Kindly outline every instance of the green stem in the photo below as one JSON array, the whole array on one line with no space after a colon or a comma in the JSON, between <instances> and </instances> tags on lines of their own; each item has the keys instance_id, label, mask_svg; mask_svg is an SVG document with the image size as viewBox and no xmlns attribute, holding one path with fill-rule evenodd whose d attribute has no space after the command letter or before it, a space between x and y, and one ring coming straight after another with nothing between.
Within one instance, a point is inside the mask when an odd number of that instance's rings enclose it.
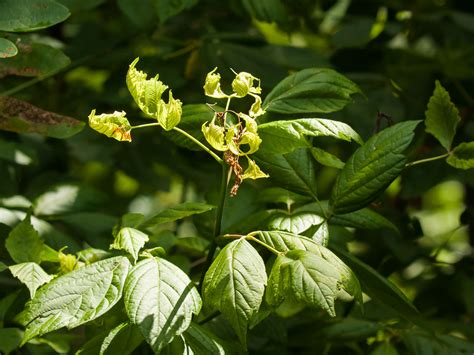
<instances>
[{"instance_id":1,"label":"green stem","mask_svg":"<svg viewBox=\"0 0 474 355\"><path fill-rule=\"evenodd\" d=\"M214 158L217 162L223 166L226 166L221 158L197 139L191 135L187 132L177 127L175 127L172 129L182 134L195 143Z\"/></svg>"},{"instance_id":2,"label":"green stem","mask_svg":"<svg viewBox=\"0 0 474 355\"><path fill-rule=\"evenodd\" d=\"M409 167L415 165L420 164L437 160L443 159L449 156L450 152L445 154L429 158L423 159L408 163L404 166Z\"/></svg>"},{"instance_id":3,"label":"green stem","mask_svg":"<svg viewBox=\"0 0 474 355\"><path fill-rule=\"evenodd\" d=\"M263 246L273 253L274 254L278 256L283 254L283 253L270 246L264 242L258 239L253 236L254 233L250 233L252 234L247 235L246 239L249 240L251 240Z\"/></svg>"},{"instance_id":4,"label":"green stem","mask_svg":"<svg viewBox=\"0 0 474 355\"><path fill-rule=\"evenodd\" d=\"M144 124L133 126L131 126L131 130L136 129L144 128L149 127L155 126L159 126L161 125L157 122L152 123Z\"/></svg>"},{"instance_id":5,"label":"green stem","mask_svg":"<svg viewBox=\"0 0 474 355\"><path fill-rule=\"evenodd\" d=\"M202 291L203 282L206 274L213 261L214 255L217 248L217 239L221 232L221 227L225 201L227 193L228 185L227 171L228 167L226 164L222 164L222 169L220 199L217 210L216 215L213 234L213 239L211 242L207 256L204 266L199 286L200 290Z\"/></svg>"}]
</instances>

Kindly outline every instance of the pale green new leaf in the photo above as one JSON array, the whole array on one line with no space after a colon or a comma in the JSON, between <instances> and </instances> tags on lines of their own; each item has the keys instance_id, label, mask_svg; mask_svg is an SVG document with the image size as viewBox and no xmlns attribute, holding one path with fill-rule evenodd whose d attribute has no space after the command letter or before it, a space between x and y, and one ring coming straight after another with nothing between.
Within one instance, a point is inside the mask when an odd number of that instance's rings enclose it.
<instances>
[{"instance_id":1,"label":"pale green new leaf","mask_svg":"<svg viewBox=\"0 0 474 355\"><path fill-rule=\"evenodd\" d=\"M436 81L435 85L435 89L430 99L425 113L426 119L425 118L426 131L436 137L441 144L446 150L450 151L452 142L455 134L457 126L460 120L459 112L455 105L451 101L449 94L439 81Z\"/></svg>"},{"instance_id":2,"label":"pale green new leaf","mask_svg":"<svg viewBox=\"0 0 474 355\"><path fill-rule=\"evenodd\" d=\"M344 76L331 69L311 68L302 70L289 76L283 80L269 93L264 102L264 106L267 111L284 114L311 113L326 113L340 110L352 101L351 95L361 92L358 86Z\"/></svg>"},{"instance_id":3,"label":"pale green new leaf","mask_svg":"<svg viewBox=\"0 0 474 355\"><path fill-rule=\"evenodd\" d=\"M255 235L258 235L259 239L279 251L284 253L293 250L304 250L316 255L331 264L333 269L337 270L339 283L343 290L349 295L353 297L362 305L362 295L360 285L358 279L349 267L332 252L316 240L310 239L306 237L290 233L278 231L260 231ZM347 298L347 294L340 293L336 296L340 297Z\"/></svg>"},{"instance_id":4,"label":"pale green new leaf","mask_svg":"<svg viewBox=\"0 0 474 355\"><path fill-rule=\"evenodd\" d=\"M34 298L37 289L42 285L51 281L53 277L45 272L39 265L33 262L27 262L10 266L8 266L13 276L19 279L22 283L26 285L30 292L31 298Z\"/></svg>"},{"instance_id":5,"label":"pale green new leaf","mask_svg":"<svg viewBox=\"0 0 474 355\"><path fill-rule=\"evenodd\" d=\"M360 144L364 143L359 135L348 125L342 122L327 119L309 118L304 118L284 121L275 121L259 125L259 134L262 140L259 150L261 153L274 154L282 154L291 152L298 148L308 148L312 146L305 136L313 137L325 136L348 141L352 140Z\"/></svg>"},{"instance_id":6,"label":"pale green new leaf","mask_svg":"<svg viewBox=\"0 0 474 355\"><path fill-rule=\"evenodd\" d=\"M334 307L334 303L339 289L339 273L331 264L319 256L308 251L300 250L290 250L286 254L278 256L273 266L269 277L266 298L267 301L270 305L277 306L282 303L286 297L290 297L309 306L323 308L332 318L336 315Z\"/></svg>"},{"instance_id":7,"label":"pale green new leaf","mask_svg":"<svg viewBox=\"0 0 474 355\"><path fill-rule=\"evenodd\" d=\"M322 149L316 147L312 147L311 152L316 161L325 166L332 167L337 169L341 169L344 167L345 163L342 161L336 156Z\"/></svg>"},{"instance_id":8,"label":"pale green new leaf","mask_svg":"<svg viewBox=\"0 0 474 355\"><path fill-rule=\"evenodd\" d=\"M474 141L470 142L465 142L460 144L452 149L451 153L447 159L447 163L456 168L461 169L469 169L474 168Z\"/></svg>"},{"instance_id":9,"label":"pale green new leaf","mask_svg":"<svg viewBox=\"0 0 474 355\"><path fill-rule=\"evenodd\" d=\"M277 230L289 232L295 234L300 234L310 228L311 226L318 225L324 222L324 218L314 213L306 212L289 214L287 213L281 212L277 214L269 221L268 228L272 230Z\"/></svg>"},{"instance_id":10,"label":"pale green new leaf","mask_svg":"<svg viewBox=\"0 0 474 355\"><path fill-rule=\"evenodd\" d=\"M108 311L118 302L122 295L122 291L130 264L127 258L120 256L99 261L56 278L39 290L34 298L26 304L25 310L18 316L18 320L26 327L23 344L35 337L64 327L70 329L97 318Z\"/></svg>"},{"instance_id":11,"label":"pale green new leaf","mask_svg":"<svg viewBox=\"0 0 474 355\"><path fill-rule=\"evenodd\" d=\"M406 163L406 157L403 153L411 142L414 136L414 130L420 121L406 121L395 125L383 130L372 137L353 154L347 161L344 167L339 174L332 190L330 201L331 207L335 213L348 213L362 208L374 200L401 172L404 168Z\"/></svg>"},{"instance_id":12,"label":"pale green new leaf","mask_svg":"<svg viewBox=\"0 0 474 355\"><path fill-rule=\"evenodd\" d=\"M264 262L261 257L248 241L242 238L226 245L221 251L210 267L206 274L203 285L203 297L207 304L211 309L218 310L228 319L238 336L242 344L246 345L246 336L248 325L251 319L258 312L263 296L267 279Z\"/></svg>"},{"instance_id":13,"label":"pale green new leaf","mask_svg":"<svg viewBox=\"0 0 474 355\"><path fill-rule=\"evenodd\" d=\"M141 224L140 223L140 228L146 228L165 223L171 222L185 218L191 216L195 214L199 214L207 212L215 208L215 206L203 203L193 202L186 202L171 208L165 209Z\"/></svg>"},{"instance_id":14,"label":"pale green new leaf","mask_svg":"<svg viewBox=\"0 0 474 355\"><path fill-rule=\"evenodd\" d=\"M8 236L5 242L5 246L12 259L17 263L32 262L39 264L41 262L44 244L43 240L31 223L31 219L29 215L27 215L24 220L15 226Z\"/></svg>"},{"instance_id":15,"label":"pale green new leaf","mask_svg":"<svg viewBox=\"0 0 474 355\"><path fill-rule=\"evenodd\" d=\"M149 239L147 235L139 230L134 228L128 227L124 227L119 231L115 237L114 242L110 245L110 249L124 250L131 254L136 262L140 250Z\"/></svg>"},{"instance_id":16,"label":"pale green new leaf","mask_svg":"<svg viewBox=\"0 0 474 355\"><path fill-rule=\"evenodd\" d=\"M202 304L200 296L189 277L175 265L163 259L155 257L142 260L133 267L125 283L124 296L125 309L132 323L138 325L143 335L155 352L157 352L186 330L190 325L193 314L198 314Z\"/></svg>"},{"instance_id":17,"label":"pale green new leaf","mask_svg":"<svg viewBox=\"0 0 474 355\"><path fill-rule=\"evenodd\" d=\"M255 180L255 179L264 178L268 178L269 176L268 174L264 173L256 163L255 161L247 157L248 162L248 166L241 177L242 181L249 178Z\"/></svg>"},{"instance_id":18,"label":"pale green new leaf","mask_svg":"<svg viewBox=\"0 0 474 355\"><path fill-rule=\"evenodd\" d=\"M117 111L111 114L104 114L96 115L96 110L92 110L89 116L89 126L96 131L105 135L110 138L113 138L119 141L126 141L131 142L131 126L126 116L126 112L124 111L119 112Z\"/></svg>"}]
</instances>

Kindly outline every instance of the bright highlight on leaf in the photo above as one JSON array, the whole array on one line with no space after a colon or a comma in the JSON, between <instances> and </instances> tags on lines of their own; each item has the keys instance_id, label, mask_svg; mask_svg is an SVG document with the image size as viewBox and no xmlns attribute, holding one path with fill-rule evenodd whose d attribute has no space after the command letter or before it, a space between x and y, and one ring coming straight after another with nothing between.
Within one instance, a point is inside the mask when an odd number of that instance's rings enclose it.
<instances>
[{"instance_id":1,"label":"bright highlight on leaf","mask_svg":"<svg viewBox=\"0 0 474 355\"><path fill-rule=\"evenodd\" d=\"M97 110L93 109L89 116L89 126L96 131L105 135L110 138L113 138L119 141L126 141L131 142L131 126L126 116L126 112L122 111L120 112L116 111L111 114L104 114L96 115L96 111Z\"/></svg>"},{"instance_id":2,"label":"bright highlight on leaf","mask_svg":"<svg viewBox=\"0 0 474 355\"><path fill-rule=\"evenodd\" d=\"M227 98L228 96L222 90L220 86L220 81L221 77L219 73L214 73L217 71L217 67L207 74L203 88L206 96L212 97L215 98Z\"/></svg>"},{"instance_id":3,"label":"bright highlight on leaf","mask_svg":"<svg viewBox=\"0 0 474 355\"><path fill-rule=\"evenodd\" d=\"M139 230L127 227L120 229L120 230L115 237L114 242L110 245L110 249L124 250L133 256L133 257L136 262L140 250L145 244L149 239L147 235Z\"/></svg>"},{"instance_id":4,"label":"bright highlight on leaf","mask_svg":"<svg viewBox=\"0 0 474 355\"><path fill-rule=\"evenodd\" d=\"M140 59L136 58L130 65L127 73L126 80L127 86L132 96L140 109L148 117L156 119L165 130L169 131L179 123L182 113L182 102L173 98L171 90L169 93L169 99L167 104L161 99L162 95L169 87L158 80L159 75L147 80L147 74L134 68Z\"/></svg>"},{"instance_id":5,"label":"bright highlight on leaf","mask_svg":"<svg viewBox=\"0 0 474 355\"><path fill-rule=\"evenodd\" d=\"M31 298L34 298L37 289L42 285L50 281L54 278L45 272L39 265L33 262L27 262L10 266L9 268L13 276L17 278L29 288Z\"/></svg>"}]
</instances>

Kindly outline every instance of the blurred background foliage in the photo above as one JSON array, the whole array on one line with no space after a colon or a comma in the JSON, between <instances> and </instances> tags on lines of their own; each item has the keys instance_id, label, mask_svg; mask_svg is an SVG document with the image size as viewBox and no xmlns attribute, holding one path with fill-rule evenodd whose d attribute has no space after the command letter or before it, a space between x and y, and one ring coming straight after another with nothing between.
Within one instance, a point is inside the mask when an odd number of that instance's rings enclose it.
<instances>
[{"instance_id":1,"label":"blurred background foliage","mask_svg":"<svg viewBox=\"0 0 474 355\"><path fill-rule=\"evenodd\" d=\"M216 201L220 169L202 153L181 148L159 129L139 130L130 145L103 138L75 121L59 133L17 133L23 130L8 123L14 115L8 100L13 97L60 116L85 122L92 108L104 113L123 108L135 122L145 121L129 97L124 79L128 64L139 55L142 70L157 74L186 105L206 102L201 88L207 72L218 66L228 85L233 75L230 69L249 72L262 79L263 96L288 74L308 67L331 67L359 84L364 94L340 112L319 116L340 120L353 126L365 140L375 131L378 111L390 117L394 122L423 118L436 79L441 81L461 113L461 121L455 143L474 140L474 3L469 1L429 0L337 0L260 0L56 0L69 11L54 26L29 32L8 27L0 13L0 38L15 44L18 54L0 59L0 168L0 238L5 239L13 226L32 210L32 222L49 245L70 254L88 247L107 250L112 240L111 229L123 213L155 214L164 208L185 201ZM395 224L401 232L330 227L331 244L348 244L349 250L399 286L425 316L431 330L474 340L474 175L472 170L459 171L440 161L409 168L372 207ZM252 353L270 354L397 354L444 354L470 351L451 338L415 331L405 331L401 323L393 324L391 312L373 300L367 302L364 316L349 312L334 321L310 311L287 319L272 317L251 331L249 345ZM202 258L210 231L211 216L202 215L195 219L157 229L150 241L168 250L171 260L188 272ZM234 231L249 222L256 211L278 206L264 197L269 182L245 183L237 197L227 202L223 230ZM11 293L21 285L4 272L0 276L0 320L6 327L27 297L27 291ZM434 138L420 131L411 154L413 160L443 153ZM315 164L318 196L326 200L338 170ZM51 339L49 344L27 346L25 352L44 353L74 349L74 340ZM318 139L320 146L346 159L351 153L351 146ZM220 325L214 330L224 339L234 336ZM1 242L0 259L8 264L9 256ZM264 120L288 119L274 114L264 116Z\"/></svg>"}]
</instances>

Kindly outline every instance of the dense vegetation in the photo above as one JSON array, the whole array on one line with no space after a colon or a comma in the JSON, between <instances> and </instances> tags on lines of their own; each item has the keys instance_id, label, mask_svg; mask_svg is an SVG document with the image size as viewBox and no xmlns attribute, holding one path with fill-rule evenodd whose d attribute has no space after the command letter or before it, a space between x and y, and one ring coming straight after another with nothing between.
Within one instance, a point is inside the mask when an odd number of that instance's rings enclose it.
<instances>
[{"instance_id":1,"label":"dense vegetation","mask_svg":"<svg viewBox=\"0 0 474 355\"><path fill-rule=\"evenodd\" d=\"M33 354L75 353L84 354L463 354L474 354L474 120L474 5L466 1L426 0L357 1L261 0L1 0L0 13L0 353Z\"/></svg>"}]
</instances>

